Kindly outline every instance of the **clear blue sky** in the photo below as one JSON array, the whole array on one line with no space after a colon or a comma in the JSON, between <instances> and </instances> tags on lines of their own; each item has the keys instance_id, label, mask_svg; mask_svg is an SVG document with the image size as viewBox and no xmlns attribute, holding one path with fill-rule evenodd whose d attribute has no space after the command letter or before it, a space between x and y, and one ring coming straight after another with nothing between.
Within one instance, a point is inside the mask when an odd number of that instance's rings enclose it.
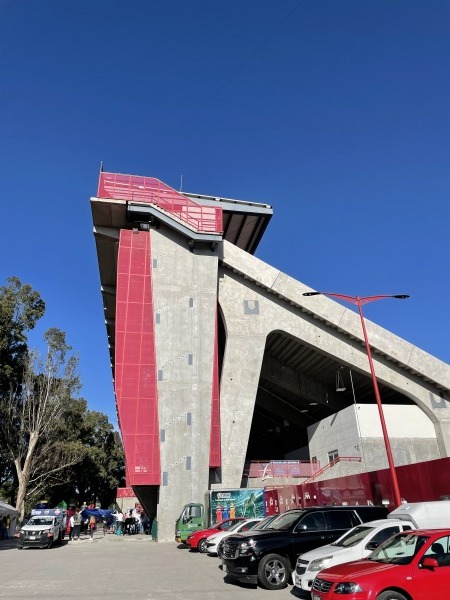
<instances>
[{"instance_id":1,"label":"clear blue sky","mask_svg":"<svg viewBox=\"0 0 450 600\"><path fill-rule=\"evenodd\" d=\"M313 288L355 295L409 293L413 297L403 302L388 300L368 305L365 316L445 361L450 363L449 332L450 52L450 2L444 0L133 0L0 0L0 119L1 193L0 286L13 274L40 291L48 309L31 341L35 346L47 327L60 327L80 358L80 373L89 407L116 418L89 201L95 193L101 159L107 171L154 176L178 189L182 174L184 191L269 203L275 214L256 255Z\"/></svg>"}]
</instances>

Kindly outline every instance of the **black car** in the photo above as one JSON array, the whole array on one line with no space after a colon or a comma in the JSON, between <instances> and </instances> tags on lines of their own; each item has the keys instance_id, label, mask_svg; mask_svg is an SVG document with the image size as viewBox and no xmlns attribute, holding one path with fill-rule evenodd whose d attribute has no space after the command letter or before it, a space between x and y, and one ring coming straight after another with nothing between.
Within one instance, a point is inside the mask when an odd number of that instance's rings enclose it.
<instances>
[{"instance_id":1,"label":"black car","mask_svg":"<svg viewBox=\"0 0 450 600\"><path fill-rule=\"evenodd\" d=\"M300 554L320 546L331 543L348 530L361 523L386 517L389 511L383 506L323 506L304 509L295 509L282 514L270 524L268 528L260 531L252 531L229 536L222 545L220 553L224 570L228 576L247 583L258 584L267 589L276 590L286 586Z\"/></svg>"}]
</instances>

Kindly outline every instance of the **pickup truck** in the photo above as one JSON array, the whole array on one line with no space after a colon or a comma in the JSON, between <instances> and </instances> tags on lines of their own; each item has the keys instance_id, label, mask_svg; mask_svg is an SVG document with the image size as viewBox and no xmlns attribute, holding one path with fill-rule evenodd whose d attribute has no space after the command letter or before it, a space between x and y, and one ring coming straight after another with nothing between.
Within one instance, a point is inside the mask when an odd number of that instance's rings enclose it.
<instances>
[{"instance_id":1,"label":"pickup truck","mask_svg":"<svg viewBox=\"0 0 450 600\"><path fill-rule=\"evenodd\" d=\"M36 509L31 511L31 516L27 523L20 529L18 548L31 547L50 548L54 542L62 543L65 533L66 521L64 511L60 509Z\"/></svg>"},{"instance_id":2,"label":"pickup truck","mask_svg":"<svg viewBox=\"0 0 450 600\"><path fill-rule=\"evenodd\" d=\"M332 542L354 526L374 519L386 517L388 511L383 506L318 506L305 509L293 509L278 516L265 530L248 532L227 537L221 548L220 554L224 572L230 577L246 583L259 584L266 589L275 590L283 588L288 584L299 554Z\"/></svg>"}]
</instances>

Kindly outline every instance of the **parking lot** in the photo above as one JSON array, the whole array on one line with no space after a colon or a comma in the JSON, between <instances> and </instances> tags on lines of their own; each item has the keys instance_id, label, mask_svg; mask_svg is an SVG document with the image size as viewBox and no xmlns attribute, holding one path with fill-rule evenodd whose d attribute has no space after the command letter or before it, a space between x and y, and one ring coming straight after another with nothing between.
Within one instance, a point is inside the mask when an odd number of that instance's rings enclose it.
<instances>
[{"instance_id":1,"label":"parking lot","mask_svg":"<svg viewBox=\"0 0 450 600\"><path fill-rule=\"evenodd\" d=\"M174 543L155 543L147 536L139 535L119 537L111 534L105 535L97 531L93 543L86 538L69 544L66 539L61 546L56 545L49 549L17 549L17 540L0 541L0 559L2 578L0 597L15 600L35 598L42 599L95 599L116 600L120 598L136 600L245 600L276 598L283 600L297 598L292 586L277 592L240 584L226 578L220 567L221 562L218 558L189 551L186 547L179 547Z\"/></svg>"}]
</instances>

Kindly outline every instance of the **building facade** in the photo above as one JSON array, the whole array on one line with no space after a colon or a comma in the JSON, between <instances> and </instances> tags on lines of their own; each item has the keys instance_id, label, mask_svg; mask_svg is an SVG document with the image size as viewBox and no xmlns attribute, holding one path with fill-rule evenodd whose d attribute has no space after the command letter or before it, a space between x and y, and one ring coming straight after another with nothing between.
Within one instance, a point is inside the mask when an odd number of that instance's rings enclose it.
<instances>
[{"instance_id":1,"label":"building facade","mask_svg":"<svg viewBox=\"0 0 450 600\"><path fill-rule=\"evenodd\" d=\"M201 502L207 489L241 487L245 460L282 459L298 452L309 455L308 427L342 411L356 402L374 406L371 380L358 316L352 311L325 297L306 298L301 294L311 289L253 256L273 212L269 205L178 192L154 178L101 173L97 195L91 201L105 318L120 428L125 449L127 482L149 514L158 520L158 541L173 540L175 521L184 503ZM417 409L415 419L426 421L438 459L450 455L450 367L380 327L367 322L383 404ZM352 369L353 391L337 392L335 382L337 369Z\"/></svg>"}]
</instances>

